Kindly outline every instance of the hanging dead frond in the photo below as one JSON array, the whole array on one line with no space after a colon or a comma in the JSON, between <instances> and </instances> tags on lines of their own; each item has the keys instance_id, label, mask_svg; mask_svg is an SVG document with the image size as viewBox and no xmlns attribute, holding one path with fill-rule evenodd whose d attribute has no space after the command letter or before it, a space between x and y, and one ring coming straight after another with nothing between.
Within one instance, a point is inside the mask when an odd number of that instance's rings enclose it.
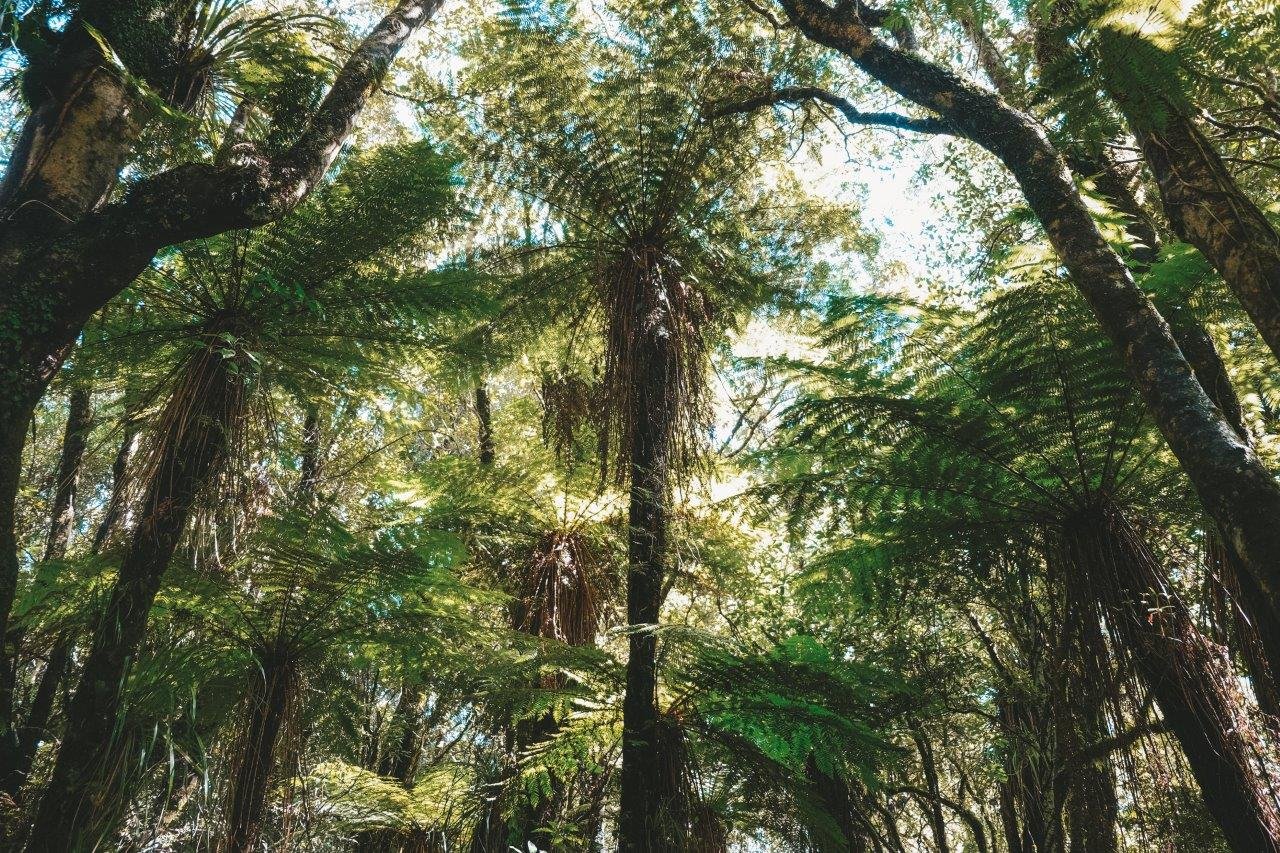
<instances>
[{"instance_id":1,"label":"hanging dead frond","mask_svg":"<svg viewBox=\"0 0 1280 853\"><path fill-rule=\"evenodd\" d=\"M694 462L709 416L705 398L708 340L713 313L708 297L686 274L682 264L659 243L641 242L626 249L619 257L600 259L597 284L607 320L602 394L601 464L619 483L634 475L629 467L638 442L653 442L652 463L678 475Z\"/></svg>"},{"instance_id":2,"label":"hanging dead frond","mask_svg":"<svg viewBox=\"0 0 1280 853\"><path fill-rule=\"evenodd\" d=\"M521 589L513 606L513 628L529 634L566 643L571 646L593 645L600 629L606 603L612 594L614 585L603 560L596 552L595 546L583 535L574 531L555 530L543 535L520 574Z\"/></svg>"}]
</instances>

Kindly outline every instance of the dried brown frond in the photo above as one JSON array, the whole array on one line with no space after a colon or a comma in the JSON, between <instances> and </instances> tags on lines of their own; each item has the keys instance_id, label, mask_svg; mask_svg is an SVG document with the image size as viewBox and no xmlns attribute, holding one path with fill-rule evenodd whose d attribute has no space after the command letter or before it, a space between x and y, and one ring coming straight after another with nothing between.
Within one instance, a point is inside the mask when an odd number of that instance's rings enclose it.
<instances>
[{"instance_id":1,"label":"dried brown frond","mask_svg":"<svg viewBox=\"0 0 1280 853\"><path fill-rule=\"evenodd\" d=\"M253 470L249 463L245 438L255 397L251 386L258 380L252 359L237 343L251 320L227 312L212 319L206 326L203 346L196 348L171 376L169 392L155 426L152 442L139 470L140 480L150 482L183 464L183 457L197 457L211 452L214 460L200 489L207 507L197 503L192 512L193 526L210 547L203 549L214 555L235 543L240 525L233 522L227 529L227 519L241 519L252 514L252 508L263 501L261 479L244 476ZM231 541L219 544L217 529L219 525L230 532ZM228 514L226 508L234 507L241 512Z\"/></svg>"},{"instance_id":2,"label":"dried brown frond","mask_svg":"<svg viewBox=\"0 0 1280 853\"><path fill-rule=\"evenodd\" d=\"M598 280L607 321L604 376L601 399L603 426L600 439L602 470L621 482L634 473L630 469L637 445L648 444L651 464L678 476L690 468L697 457L698 439L709 419L705 397L707 336L713 317L711 302L685 274L680 263L656 242L641 241L601 264Z\"/></svg>"},{"instance_id":3,"label":"dried brown frond","mask_svg":"<svg viewBox=\"0 0 1280 853\"><path fill-rule=\"evenodd\" d=\"M556 530L544 534L523 568L520 580L521 585L512 614L513 626L518 630L539 637L556 640L572 646L586 646L595 642L608 601L613 591L613 584L604 568L604 561L586 537L576 531Z\"/></svg>"}]
</instances>

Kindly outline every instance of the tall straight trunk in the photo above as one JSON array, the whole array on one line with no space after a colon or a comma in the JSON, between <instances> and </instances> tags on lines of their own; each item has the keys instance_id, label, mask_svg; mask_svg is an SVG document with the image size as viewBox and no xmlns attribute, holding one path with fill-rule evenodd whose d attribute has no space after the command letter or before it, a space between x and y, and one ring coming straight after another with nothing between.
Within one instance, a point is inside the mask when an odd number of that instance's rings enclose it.
<instances>
[{"instance_id":1,"label":"tall straight trunk","mask_svg":"<svg viewBox=\"0 0 1280 853\"><path fill-rule=\"evenodd\" d=\"M939 114L960 135L970 139L995 155L1012 173L1050 241L1105 333L1112 341L1155 422L1195 488L1201 502L1219 526L1272 612L1280 614L1280 487L1247 441L1242 440L1205 392L1160 314L1133 280L1125 263L1106 242L1084 203L1063 160L1037 122L1006 104L1000 97L911 52L895 48L877 38L856 14L844 14L817 0L779 0L789 17L808 38L842 52L865 72L905 98Z\"/></svg>"},{"instance_id":2,"label":"tall straight trunk","mask_svg":"<svg viewBox=\"0 0 1280 853\"><path fill-rule=\"evenodd\" d=\"M1064 546L1073 574L1072 593L1083 610L1093 596L1110 628L1119 650L1128 657L1155 699L1167 726L1181 745L1208 808L1231 847L1238 853L1280 851L1280 808L1268 780L1260 775L1259 747L1234 688L1234 675L1197 629L1186 606L1173 591L1155 556L1119 510L1105 505L1081 514L1064 528Z\"/></svg>"},{"instance_id":3,"label":"tall straight trunk","mask_svg":"<svg viewBox=\"0 0 1280 853\"><path fill-rule=\"evenodd\" d=\"M49 724L60 685L69 668L74 637L66 635L57 637L49 652L26 716L19 731L17 762L12 772L14 785L21 786L29 774L40 742L50 736ZM121 517L127 488L127 471L129 462L137 448L139 435L136 426L128 425L113 464L112 471L112 491L89 552L98 555ZM16 799L19 795L19 790L9 791Z\"/></svg>"},{"instance_id":4,"label":"tall straight trunk","mask_svg":"<svg viewBox=\"0 0 1280 853\"><path fill-rule=\"evenodd\" d=\"M675 850L672 831L659 793L662 789L659 720L657 701L657 636L653 629L659 621L666 567L667 514L676 388L672 387L676 368L671 342L654 318L657 286L645 280L636 288L635 327L640 338L636 346L633 386L627 414L631 424L627 608L630 631L623 711L621 786L619 821L619 853L667 853Z\"/></svg>"},{"instance_id":5,"label":"tall straight trunk","mask_svg":"<svg viewBox=\"0 0 1280 853\"><path fill-rule=\"evenodd\" d=\"M0 752L0 790L17 799L29 771L43 726L44 707L52 701L52 694L44 687L51 674L59 677L67 656L58 643L48 658L25 725L18 726L14 717L13 690L19 665L19 650L22 643L21 631L10 631L11 637L5 638L4 681L3 694L0 698L5 716L3 722L5 728L3 748ZM72 534L78 483L92 418L90 391L77 385L71 392L61 454L55 478L50 525L42 560L46 562L64 558Z\"/></svg>"},{"instance_id":6,"label":"tall straight trunk","mask_svg":"<svg viewBox=\"0 0 1280 853\"><path fill-rule=\"evenodd\" d=\"M297 664L287 648L266 649L260 657L262 666L261 677L249 699L246 724L231 784L226 837L221 849L229 853L250 853L256 848L261 833L269 784L272 778L278 743L296 691L299 674Z\"/></svg>"},{"instance_id":7,"label":"tall straight trunk","mask_svg":"<svg viewBox=\"0 0 1280 853\"><path fill-rule=\"evenodd\" d=\"M150 610L163 575L182 536L198 493L210 482L226 452L228 436L242 416L245 401L242 374L235 372L215 347L199 352L188 366L186 384L177 390L165 415L155 463L137 523L84 664L81 678L66 712L66 731L56 759L51 780L42 799L25 848L31 853L75 850L97 842L116 817L105 805L120 801L113 776L120 771L118 736L123 687L132 661L142 642Z\"/></svg>"}]
</instances>

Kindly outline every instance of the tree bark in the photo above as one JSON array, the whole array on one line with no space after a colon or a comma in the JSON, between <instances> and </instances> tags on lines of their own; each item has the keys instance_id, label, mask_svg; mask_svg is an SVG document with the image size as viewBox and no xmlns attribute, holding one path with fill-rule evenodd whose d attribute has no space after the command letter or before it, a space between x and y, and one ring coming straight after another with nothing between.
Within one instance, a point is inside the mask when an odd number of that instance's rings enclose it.
<instances>
[{"instance_id":1,"label":"tree bark","mask_svg":"<svg viewBox=\"0 0 1280 853\"><path fill-rule=\"evenodd\" d=\"M118 721L123 688L131 663L143 639L149 612L164 572L184 532L197 495L211 479L225 453L228 436L244 412L243 382L213 345L194 356L187 385L177 391L163 420L167 430L158 442L156 462L141 509L140 517L90 648L81 678L66 713L66 733L58 752L50 783L43 796L25 848L31 853L73 850L94 844L116 816L101 813L100 806L119 800L111 795L113 764L119 754Z\"/></svg>"},{"instance_id":2,"label":"tree bark","mask_svg":"<svg viewBox=\"0 0 1280 853\"><path fill-rule=\"evenodd\" d=\"M493 435L490 398L486 386L482 383L475 388L475 407L477 419L478 460L483 467L491 467L495 462L495 448Z\"/></svg>"},{"instance_id":3,"label":"tree bark","mask_svg":"<svg viewBox=\"0 0 1280 853\"><path fill-rule=\"evenodd\" d=\"M657 697L657 637L654 630L659 621L666 567L667 511L676 389L672 387L675 355L655 316L662 316L660 306L652 304L658 291L653 282L643 281L635 288L634 327L640 337L636 352L635 381L627 414L631 424L627 609L630 632L623 713L621 791L619 819L619 853L675 853L676 847L665 823L664 805L658 793L662 790Z\"/></svg>"},{"instance_id":4,"label":"tree bark","mask_svg":"<svg viewBox=\"0 0 1280 853\"><path fill-rule=\"evenodd\" d=\"M266 649L260 657L262 665L261 679L249 700L246 725L232 782L227 821L227 835L221 849L229 853L251 853L256 847L261 833L269 784L273 774L278 743L296 691L299 675L296 662L287 648Z\"/></svg>"},{"instance_id":5,"label":"tree bark","mask_svg":"<svg viewBox=\"0 0 1280 853\"><path fill-rule=\"evenodd\" d=\"M329 92L296 143L278 156L269 158L249 154L233 165L188 163L138 182L122 200L90 211L52 216L42 204L24 204L20 210L9 210L0 227L0 318L8 332L0 338L0 637L6 632L18 571L13 522L25 429L37 403L88 319L147 268L161 248L184 241L269 222L292 210L322 179L350 133L357 115L385 78L390 63L411 35L435 14L443 0L400 0L345 62ZM80 151L81 158L114 175L120 169L115 156L100 160L92 151ZM5 175L12 192L40 183ZM67 190L58 197L88 197L92 192ZM87 167L61 167L67 174L92 171ZM100 0L82 6L113 8L113 4ZM79 182L97 187L102 177Z\"/></svg>"},{"instance_id":6,"label":"tree bark","mask_svg":"<svg viewBox=\"0 0 1280 853\"><path fill-rule=\"evenodd\" d=\"M920 757L929 796L924 804L931 832L939 853L947 853L950 849L947 836L946 823L941 804L942 794L932 747L923 732L919 730L912 730L912 737Z\"/></svg>"},{"instance_id":7,"label":"tree bark","mask_svg":"<svg viewBox=\"0 0 1280 853\"><path fill-rule=\"evenodd\" d=\"M778 0L791 19L808 38L841 52L867 73L903 97L940 114L957 132L991 152L1010 170L1060 258L1103 329L1115 346L1154 420L1194 486L1203 506L1218 524L1272 611L1280 614L1280 488L1248 442L1243 441L1208 397L1159 313L1134 282L1124 262L1107 244L1089 213L1061 157L1034 120L1012 108L998 96L915 54L896 49L876 38L856 14L841 13L817 0Z\"/></svg>"},{"instance_id":8,"label":"tree bark","mask_svg":"<svg viewBox=\"0 0 1280 853\"><path fill-rule=\"evenodd\" d=\"M5 713L4 749L0 755L0 789L18 800L47 718L46 705L51 705L54 691L46 688L45 683L52 675L55 683L65 665L69 653L57 642L48 658L25 725L17 726L14 718L13 689L19 664L19 648L22 644L21 630L11 629L6 641L4 696L0 697ZM71 391L62 449L54 483L54 494L50 513L51 519L42 561L46 562L64 558L72 533L78 482L92 420L91 399L88 389L78 386Z\"/></svg>"},{"instance_id":9,"label":"tree bark","mask_svg":"<svg viewBox=\"0 0 1280 853\"><path fill-rule=\"evenodd\" d=\"M1238 853L1280 851L1280 808L1271 787L1259 774L1258 744L1231 684L1234 675L1196 628L1186 605L1176 596L1154 556L1124 516L1116 508L1103 506L1072 519L1063 531L1066 556L1076 578L1071 591L1082 610L1098 604L1122 652L1128 656L1155 699L1167 725L1181 745L1208 808L1231 847Z\"/></svg>"},{"instance_id":10,"label":"tree bark","mask_svg":"<svg viewBox=\"0 0 1280 853\"><path fill-rule=\"evenodd\" d=\"M1195 122L1189 105L1166 100L1154 111L1148 97L1109 86L1109 94L1121 109L1155 178L1165 213L1177 237L1199 249L1229 286L1276 358L1280 360L1280 234L1233 178L1214 145ZM1123 50L1124 39L1111 48ZM1160 118L1150 118L1157 111Z\"/></svg>"},{"instance_id":11,"label":"tree bark","mask_svg":"<svg viewBox=\"0 0 1280 853\"><path fill-rule=\"evenodd\" d=\"M1115 781L1110 763L1111 749L1095 755L1091 752L1108 739L1107 709L1114 696L1111 657L1096 609L1068 602L1069 617L1068 624L1075 636L1073 660L1068 661L1067 680L1068 691L1059 700L1070 709L1073 724L1070 739L1075 751L1065 772L1065 807L1068 836L1067 853L1119 853L1117 828L1119 808Z\"/></svg>"},{"instance_id":12,"label":"tree bark","mask_svg":"<svg viewBox=\"0 0 1280 853\"><path fill-rule=\"evenodd\" d=\"M112 465L112 489L110 498L95 533L92 547L93 553L99 553L111 539L118 524L128 525L125 510L128 498L129 480L129 467L137 451L140 435L137 424L129 420L122 426L123 436Z\"/></svg>"}]
</instances>

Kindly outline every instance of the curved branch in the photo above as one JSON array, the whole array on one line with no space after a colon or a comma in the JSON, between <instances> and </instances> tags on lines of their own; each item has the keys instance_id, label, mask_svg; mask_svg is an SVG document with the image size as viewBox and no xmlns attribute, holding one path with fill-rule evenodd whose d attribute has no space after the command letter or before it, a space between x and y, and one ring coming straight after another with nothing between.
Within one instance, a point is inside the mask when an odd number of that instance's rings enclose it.
<instances>
[{"instance_id":1,"label":"curved branch","mask_svg":"<svg viewBox=\"0 0 1280 853\"><path fill-rule=\"evenodd\" d=\"M979 818L961 804L941 794L935 795L929 791L911 786L899 786L884 789L885 794L905 794L929 802L935 802L947 808L957 814L968 826L978 849L979 853L989 853L985 831Z\"/></svg>"},{"instance_id":2,"label":"curved branch","mask_svg":"<svg viewBox=\"0 0 1280 853\"><path fill-rule=\"evenodd\" d=\"M751 112L763 107L784 104L797 104L812 100L826 104L836 109L852 124L883 127L927 134L954 134L955 130L949 122L938 116L913 117L891 112L863 112L847 99L822 88L813 86L790 86L776 89L750 98L713 107L708 113L709 117L714 117Z\"/></svg>"}]
</instances>

